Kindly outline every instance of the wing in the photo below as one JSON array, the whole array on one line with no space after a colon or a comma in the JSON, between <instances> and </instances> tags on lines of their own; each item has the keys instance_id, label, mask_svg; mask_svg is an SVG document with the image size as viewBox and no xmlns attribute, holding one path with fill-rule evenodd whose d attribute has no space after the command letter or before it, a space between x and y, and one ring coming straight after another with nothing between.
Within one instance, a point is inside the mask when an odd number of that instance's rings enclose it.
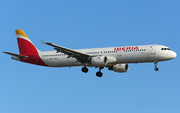
<instances>
[{"instance_id":1,"label":"wing","mask_svg":"<svg viewBox=\"0 0 180 113\"><path fill-rule=\"evenodd\" d=\"M55 50L57 50L57 53L60 52L65 54L69 56L67 58L73 57L77 59L79 62L83 63L88 62L86 61L92 57L92 55L85 53L74 50L60 46L47 42L43 42L42 40L43 44L46 44L50 46L54 47Z\"/></svg>"},{"instance_id":2,"label":"wing","mask_svg":"<svg viewBox=\"0 0 180 113\"><path fill-rule=\"evenodd\" d=\"M16 54L8 52L2 52L13 56L20 58L24 58L25 60L28 56Z\"/></svg>"}]
</instances>

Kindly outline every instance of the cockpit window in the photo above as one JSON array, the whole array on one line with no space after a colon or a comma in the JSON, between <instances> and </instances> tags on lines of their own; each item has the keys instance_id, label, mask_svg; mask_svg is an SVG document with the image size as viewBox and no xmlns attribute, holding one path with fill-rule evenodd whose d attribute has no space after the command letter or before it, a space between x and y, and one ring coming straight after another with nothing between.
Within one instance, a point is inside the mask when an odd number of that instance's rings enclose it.
<instances>
[{"instance_id":1,"label":"cockpit window","mask_svg":"<svg viewBox=\"0 0 180 113\"><path fill-rule=\"evenodd\" d=\"M168 48L161 48L161 50L171 50Z\"/></svg>"}]
</instances>

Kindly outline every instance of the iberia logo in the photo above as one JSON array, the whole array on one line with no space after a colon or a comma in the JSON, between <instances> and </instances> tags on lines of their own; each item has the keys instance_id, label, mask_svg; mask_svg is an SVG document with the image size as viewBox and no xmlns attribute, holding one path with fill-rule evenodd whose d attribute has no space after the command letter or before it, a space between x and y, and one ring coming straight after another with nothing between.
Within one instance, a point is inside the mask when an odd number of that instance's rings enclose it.
<instances>
[{"instance_id":1,"label":"iberia logo","mask_svg":"<svg viewBox=\"0 0 180 113\"><path fill-rule=\"evenodd\" d=\"M134 46L136 47L120 47L114 48L114 51L127 50L138 50L138 46Z\"/></svg>"}]
</instances>

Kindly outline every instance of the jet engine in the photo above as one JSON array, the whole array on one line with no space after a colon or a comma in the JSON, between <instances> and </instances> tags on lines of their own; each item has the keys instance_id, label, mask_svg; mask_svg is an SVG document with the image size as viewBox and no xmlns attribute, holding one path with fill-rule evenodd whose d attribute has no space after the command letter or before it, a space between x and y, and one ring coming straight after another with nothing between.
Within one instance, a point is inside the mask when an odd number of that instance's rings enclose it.
<instances>
[{"instance_id":1,"label":"jet engine","mask_svg":"<svg viewBox=\"0 0 180 113\"><path fill-rule=\"evenodd\" d=\"M124 73L122 72L127 72L129 68L128 64L117 64L115 65L114 65L108 68L109 70L113 70L115 72Z\"/></svg>"},{"instance_id":2,"label":"jet engine","mask_svg":"<svg viewBox=\"0 0 180 113\"><path fill-rule=\"evenodd\" d=\"M108 61L106 56L99 56L95 57L92 57L91 62L93 65L100 66L105 66L107 64L107 60Z\"/></svg>"},{"instance_id":3,"label":"jet engine","mask_svg":"<svg viewBox=\"0 0 180 113\"><path fill-rule=\"evenodd\" d=\"M108 64L112 64L111 65L117 61L117 59L115 57L111 56L98 56L96 57L92 57L91 62L93 65L100 66L107 66Z\"/></svg>"}]
</instances>

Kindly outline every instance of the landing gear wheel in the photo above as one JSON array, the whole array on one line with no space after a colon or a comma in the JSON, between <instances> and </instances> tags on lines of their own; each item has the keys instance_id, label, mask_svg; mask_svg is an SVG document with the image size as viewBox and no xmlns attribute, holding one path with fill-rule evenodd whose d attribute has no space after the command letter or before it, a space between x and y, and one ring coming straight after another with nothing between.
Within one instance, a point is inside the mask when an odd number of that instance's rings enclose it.
<instances>
[{"instance_id":1,"label":"landing gear wheel","mask_svg":"<svg viewBox=\"0 0 180 113\"><path fill-rule=\"evenodd\" d=\"M82 72L87 73L88 72L88 68L84 67L80 70L82 70Z\"/></svg>"},{"instance_id":2,"label":"landing gear wheel","mask_svg":"<svg viewBox=\"0 0 180 113\"><path fill-rule=\"evenodd\" d=\"M160 69L156 67L155 66L154 70L157 71Z\"/></svg>"},{"instance_id":3,"label":"landing gear wheel","mask_svg":"<svg viewBox=\"0 0 180 113\"><path fill-rule=\"evenodd\" d=\"M154 62L155 66L154 70L157 71L160 69L156 67L158 66L157 65L158 61L156 61Z\"/></svg>"},{"instance_id":4,"label":"landing gear wheel","mask_svg":"<svg viewBox=\"0 0 180 113\"><path fill-rule=\"evenodd\" d=\"M103 73L102 75L102 72L98 71L96 74L97 77L102 77Z\"/></svg>"}]
</instances>

